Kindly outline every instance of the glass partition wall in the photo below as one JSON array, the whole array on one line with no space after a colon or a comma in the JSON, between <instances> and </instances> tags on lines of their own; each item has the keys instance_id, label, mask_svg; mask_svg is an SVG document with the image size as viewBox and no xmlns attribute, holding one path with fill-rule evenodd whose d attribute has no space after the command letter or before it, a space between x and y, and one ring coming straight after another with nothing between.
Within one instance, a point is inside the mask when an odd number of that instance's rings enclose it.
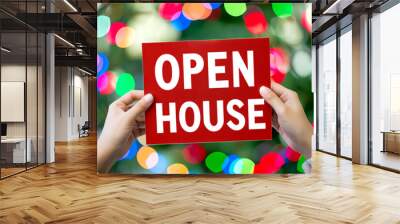
<instances>
[{"instance_id":1,"label":"glass partition wall","mask_svg":"<svg viewBox=\"0 0 400 224\"><path fill-rule=\"evenodd\" d=\"M342 31L342 35L340 36L339 63L340 67L339 96L340 106L339 110L340 112L340 155L347 158L352 158L352 37L351 26L349 26L344 30Z\"/></svg>"},{"instance_id":2,"label":"glass partition wall","mask_svg":"<svg viewBox=\"0 0 400 224\"><path fill-rule=\"evenodd\" d=\"M45 163L45 68L45 35L34 28L18 19L27 13L10 14L2 8L4 2L0 4L0 72L1 89L0 106L1 135L0 154L0 178L2 179L15 174ZM16 5L21 12L36 13L39 9L39 1L31 2L21 1Z\"/></svg>"},{"instance_id":3,"label":"glass partition wall","mask_svg":"<svg viewBox=\"0 0 400 224\"><path fill-rule=\"evenodd\" d=\"M352 157L352 99L352 39L351 24L332 36L321 42L317 46L317 50L316 54L317 60L317 106L317 150L349 159Z\"/></svg>"},{"instance_id":4,"label":"glass partition wall","mask_svg":"<svg viewBox=\"0 0 400 224\"><path fill-rule=\"evenodd\" d=\"M400 172L400 65L399 61L400 43L399 45L400 34L396 28L400 19L400 3L385 11L373 15L371 19L371 29L370 33L371 37L371 53L370 102L370 142L370 154L369 162L376 166Z\"/></svg>"},{"instance_id":5,"label":"glass partition wall","mask_svg":"<svg viewBox=\"0 0 400 224\"><path fill-rule=\"evenodd\" d=\"M332 37L321 43L318 48L318 61L317 59L318 67L318 149L329 153L336 154L337 143L336 132L337 134L336 123L336 82L337 76L336 67L336 36L332 36Z\"/></svg>"}]
</instances>

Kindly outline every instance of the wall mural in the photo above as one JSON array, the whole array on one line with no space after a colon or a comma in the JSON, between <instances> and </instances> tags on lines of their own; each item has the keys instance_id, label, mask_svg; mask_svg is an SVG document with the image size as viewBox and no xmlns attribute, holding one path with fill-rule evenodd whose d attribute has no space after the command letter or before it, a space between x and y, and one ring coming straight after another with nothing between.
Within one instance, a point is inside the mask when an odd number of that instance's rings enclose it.
<instances>
[{"instance_id":1,"label":"wall mural","mask_svg":"<svg viewBox=\"0 0 400 224\"><path fill-rule=\"evenodd\" d=\"M272 119L273 126L272 139L251 141L225 141L228 137L222 136L223 142L210 142L205 139L199 143L146 145L146 135L133 134L134 138L126 138L129 146L122 150L111 149L111 154L107 154L111 144L102 136L98 143L99 173L105 172L127 174L254 174L299 173L309 172L311 145L307 143L307 147L300 146L297 135L304 135L311 142L312 127L313 115L313 95L311 89L311 3L274 3L270 4L258 3L98 3L97 30L97 122L99 138L108 129L106 134L111 135L119 132L119 126L105 126L105 121L110 109L110 105L131 91L144 89L144 73L151 74L143 71L144 63L149 57L143 58L142 44L154 42L176 42L200 40L216 40L254 38L269 39L269 77L275 84L271 87L279 96L282 102L287 103L287 96L273 89L289 89L298 102L297 109L292 110L308 120L309 125L295 124L299 119L293 121L289 120L284 124L279 111L273 112ZM209 89L199 89L200 83L192 82L199 92L207 96ZM254 56L255 63L259 63L261 59ZM285 125L289 125L292 129L284 131ZM215 132L216 137L225 134L222 132ZM156 103L159 97L154 93L154 99ZM196 139L196 132L194 132L191 139ZM110 155L119 157L114 161ZM166 65L163 70L168 70L170 66ZM256 84L257 92L260 86ZM160 142L153 139L152 142Z\"/></svg>"}]
</instances>

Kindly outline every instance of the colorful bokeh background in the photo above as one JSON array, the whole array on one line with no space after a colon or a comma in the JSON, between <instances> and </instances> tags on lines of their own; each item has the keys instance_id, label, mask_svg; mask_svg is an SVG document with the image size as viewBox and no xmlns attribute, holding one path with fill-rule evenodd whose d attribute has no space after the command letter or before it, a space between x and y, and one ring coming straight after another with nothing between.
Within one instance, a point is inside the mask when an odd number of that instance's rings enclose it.
<instances>
[{"instance_id":1,"label":"colorful bokeh background","mask_svg":"<svg viewBox=\"0 0 400 224\"><path fill-rule=\"evenodd\" d=\"M98 92L97 113L98 134L100 134L106 117L109 104L127 92L134 89L143 89L142 57L141 46L142 42L151 42L261 37L269 37L271 46L270 52L271 78L297 92L309 120L313 121L313 96L311 90L311 3L274 3L270 4L256 3L128 3L114 4L99 3L98 7L97 30L97 88ZM181 145L165 145L147 146L144 135L133 142L129 150L112 168L111 173L148 174L261 174L284 173L304 173L303 167L304 157L285 143L278 133L274 131L272 141L251 141Z\"/></svg>"}]
</instances>

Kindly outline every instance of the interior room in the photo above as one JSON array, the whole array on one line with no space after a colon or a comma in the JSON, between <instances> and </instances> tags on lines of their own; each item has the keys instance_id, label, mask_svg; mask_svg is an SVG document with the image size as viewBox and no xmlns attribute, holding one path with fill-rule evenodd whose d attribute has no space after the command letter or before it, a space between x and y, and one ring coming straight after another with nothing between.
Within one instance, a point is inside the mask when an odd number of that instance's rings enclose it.
<instances>
[{"instance_id":1,"label":"interior room","mask_svg":"<svg viewBox=\"0 0 400 224\"><path fill-rule=\"evenodd\" d=\"M45 116L44 112L45 108L45 76L44 72L45 60L45 53L44 49L45 41L45 36L32 27L27 27L20 23L16 22L13 30L2 29L1 36L1 55L0 59L1 63L1 146L1 178L5 177L39 166L45 162ZM5 13L0 11L0 17L4 20L12 19Z\"/></svg>"},{"instance_id":2,"label":"interior room","mask_svg":"<svg viewBox=\"0 0 400 224\"><path fill-rule=\"evenodd\" d=\"M372 53L371 94L371 131L372 145L371 162L376 165L390 168L391 169L400 170L400 102L398 98L400 91L400 67L397 61L396 56L400 46L394 42L400 37L398 32L393 31L393 27L400 17L399 11L400 6L398 5L380 14L374 14L371 20L372 39L371 48Z\"/></svg>"},{"instance_id":3,"label":"interior room","mask_svg":"<svg viewBox=\"0 0 400 224\"><path fill-rule=\"evenodd\" d=\"M288 45L282 50L297 49L290 29L299 29L302 35L308 35L307 50L300 49L309 60L300 60L293 55L280 58L294 74L305 72L310 83L309 116L305 116L312 131L312 155L308 172L294 163L294 169L303 171L293 175L278 168L274 174L240 175L226 175L223 167L212 175L197 175L196 170L186 170L189 175L132 175L131 171L139 170L155 161L155 154L151 151L139 158L137 151L128 150L113 169L120 172L116 174L98 174L98 138L102 132L109 106L98 99L111 88L116 98L116 76L110 76L114 84L103 89L99 74L103 57L98 51L99 33L103 33L104 43L109 43L106 35L111 29L111 21L122 21L127 19L113 16L135 6L122 4L112 9L103 9L109 17L105 21L107 29L99 21L98 7L115 3L133 3L138 1L108 0L1 0L0 5L0 110L1 133L0 156L0 223L322 223L400 223L400 100L400 64L398 59L400 32L397 28L400 20L400 3L396 0L337 0L246 2L237 15L230 15L223 1L211 10L211 2L174 2L180 7L177 14L171 13L171 21L165 21L160 17L160 2L145 3L142 13L153 13L152 21L143 20L139 29L133 32L133 42L144 41L167 23L170 35L179 40L192 37L180 30L184 26L197 35L211 21L225 28L219 32L243 33L251 38L268 37L269 32L279 36L279 30L273 27L281 26L290 34L277 40ZM255 19L264 18L266 32L259 34L250 33L246 26L245 16L254 11L254 4L267 4L265 11L259 11ZM195 4L196 11L202 9L214 12L202 20L177 20L185 17L183 6L189 3ZM137 87L144 86L143 75L136 66L143 66L137 58L138 52L132 51L126 59L135 62L125 68L135 75ZM300 3L312 13L311 17L302 16L294 3ZM148 146L144 135L139 135L133 142L144 147ZM114 44L102 44L102 51L113 51L121 46ZM279 4L285 2L281 10L272 10L270 3ZM186 155L176 151L174 158L183 159ZM162 26L148 26L155 21L161 21ZM156 163L162 164L166 158L156 157ZM226 166L229 161L222 157L217 159ZM204 164L195 164L205 170L209 168ZM139 25L126 22L127 28ZM137 35L144 30L145 36ZM132 41L123 38L123 43ZM311 68L302 68L309 63Z\"/></svg>"}]
</instances>

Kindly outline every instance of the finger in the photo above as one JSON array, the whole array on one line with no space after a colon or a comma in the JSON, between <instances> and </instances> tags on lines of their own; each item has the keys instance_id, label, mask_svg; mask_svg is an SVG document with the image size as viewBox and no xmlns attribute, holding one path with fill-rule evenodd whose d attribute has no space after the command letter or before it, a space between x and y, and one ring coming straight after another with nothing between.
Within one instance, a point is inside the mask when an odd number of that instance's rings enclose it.
<instances>
[{"instance_id":1,"label":"finger","mask_svg":"<svg viewBox=\"0 0 400 224\"><path fill-rule=\"evenodd\" d=\"M271 83L271 89L280 97L283 102L295 102L298 100L298 96L296 92L281 85L280 84L273 81Z\"/></svg>"},{"instance_id":2,"label":"finger","mask_svg":"<svg viewBox=\"0 0 400 224\"><path fill-rule=\"evenodd\" d=\"M128 122L132 124L134 122L136 122L136 118L140 116L140 114L144 113L150 106L153 102L154 98L153 98L152 94L147 94L139 100L135 105L126 112L126 114L128 118Z\"/></svg>"},{"instance_id":3,"label":"finger","mask_svg":"<svg viewBox=\"0 0 400 224\"><path fill-rule=\"evenodd\" d=\"M278 96L270 89L264 86L262 86L259 91L261 96L262 96L267 103L271 105L271 106L278 115L283 111L285 106L284 104Z\"/></svg>"},{"instance_id":4,"label":"finger","mask_svg":"<svg viewBox=\"0 0 400 224\"><path fill-rule=\"evenodd\" d=\"M145 123L143 122L137 122L131 127L136 128L144 128L145 127Z\"/></svg>"},{"instance_id":5,"label":"finger","mask_svg":"<svg viewBox=\"0 0 400 224\"><path fill-rule=\"evenodd\" d=\"M116 103L124 106L128 106L134 102L134 101L139 99L143 97L144 93L143 90L134 90L127 93L121 97L116 101L115 101Z\"/></svg>"},{"instance_id":6,"label":"finger","mask_svg":"<svg viewBox=\"0 0 400 224\"><path fill-rule=\"evenodd\" d=\"M140 129L144 129L145 127L145 123L144 122L142 123L138 123L138 128Z\"/></svg>"},{"instance_id":7,"label":"finger","mask_svg":"<svg viewBox=\"0 0 400 224\"><path fill-rule=\"evenodd\" d=\"M274 129L278 132L279 132L280 125L279 124L277 114L276 115L275 111L273 111L272 116L272 125Z\"/></svg>"},{"instance_id":8,"label":"finger","mask_svg":"<svg viewBox=\"0 0 400 224\"><path fill-rule=\"evenodd\" d=\"M145 114L144 113L140 114L137 118L136 116L136 121L139 122L144 122L145 120Z\"/></svg>"},{"instance_id":9,"label":"finger","mask_svg":"<svg viewBox=\"0 0 400 224\"><path fill-rule=\"evenodd\" d=\"M276 81L271 80L271 89L279 96L280 96L290 91L290 90L283 86L278 83L274 82Z\"/></svg>"},{"instance_id":10,"label":"finger","mask_svg":"<svg viewBox=\"0 0 400 224\"><path fill-rule=\"evenodd\" d=\"M144 128L142 129L135 129L132 131L134 136L136 137L134 138L137 138L145 134L145 129Z\"/></svg>"}]
</instances>

